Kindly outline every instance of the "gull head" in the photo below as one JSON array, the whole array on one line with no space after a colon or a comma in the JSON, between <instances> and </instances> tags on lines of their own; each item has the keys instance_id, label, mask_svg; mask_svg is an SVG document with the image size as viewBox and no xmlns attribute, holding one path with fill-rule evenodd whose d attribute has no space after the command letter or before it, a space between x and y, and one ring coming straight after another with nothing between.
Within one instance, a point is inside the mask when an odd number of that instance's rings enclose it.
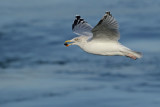
<instances>
[{"instance_id":1,"label":"gull head","mask_svg":"<svg viewBox=\"0 0 160 107\"><path fill-rule=\"evenodd\" d=\"M84 36L79 36L81 37L76 37L70 40L65 41L64 44L67 48L69 46L72 45L78 45L79 46L83 44L87 41L87 38Z\"/></svg>"}]
</instances>

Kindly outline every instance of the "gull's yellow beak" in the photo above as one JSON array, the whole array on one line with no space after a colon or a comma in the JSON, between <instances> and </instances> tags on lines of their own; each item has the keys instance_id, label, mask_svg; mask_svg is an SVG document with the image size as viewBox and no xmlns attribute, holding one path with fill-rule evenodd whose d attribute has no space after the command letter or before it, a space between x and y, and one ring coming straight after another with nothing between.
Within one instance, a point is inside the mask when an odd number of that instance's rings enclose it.
<instances>
[{"instance_id":1,"label":"gull's yellow beak","mask_svg":"<svg viewBox=\"0 0 160 107\"><path fill-rule=\"evenodd\" d=\"M74 42L70 40L68 40L64 42L64 45L67 47L71 45L72 45L72 43L68 44L68 42Z\"/></svg>"}]
</instances>

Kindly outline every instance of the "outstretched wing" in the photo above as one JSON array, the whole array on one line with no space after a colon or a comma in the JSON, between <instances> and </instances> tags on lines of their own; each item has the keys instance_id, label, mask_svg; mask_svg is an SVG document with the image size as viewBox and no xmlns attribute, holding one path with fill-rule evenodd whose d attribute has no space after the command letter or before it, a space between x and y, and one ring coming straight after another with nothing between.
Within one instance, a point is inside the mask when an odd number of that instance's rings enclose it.
<instances>
[{"instance_id":1,"label":"outstretched wing","mask_svg":"<svg viewBox=\"0 0 160 107\"><path fill-rule=\"evenodd\" d=\"M112 40L117 41L119 40L120 36L118 29L118 24L114 17L109 13L111 12L106 12L104 16L103 17L99 22L92 30L93 36L92 40L98 39L101 40Z\"/></svg>"},{"instance_id":2,"label":"outstretched wing","mask_svg":"<svg viewBox=\"0 0 160 107\"><path fill-rule=\"evenodd\" d=\"M75 19L72 25L72 29L74 33L78 35L91 36L93 35L91 31L92 30L92 26L87 23L87 22L78 15L76 15Z\"/></svg>"}]
</instances>

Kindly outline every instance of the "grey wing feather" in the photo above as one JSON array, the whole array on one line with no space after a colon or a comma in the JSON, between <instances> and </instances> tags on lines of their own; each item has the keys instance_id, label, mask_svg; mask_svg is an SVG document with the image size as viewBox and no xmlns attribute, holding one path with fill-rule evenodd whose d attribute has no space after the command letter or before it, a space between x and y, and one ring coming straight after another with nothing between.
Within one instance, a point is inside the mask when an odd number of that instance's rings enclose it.
<instances>
[{"instance_id":1,"label":"grey wing feather","mask_svg":"<svg viewBox=\"0 0 160 107\"><path fill-rule=\"evenodd\" d=\"M111 12L106 12L106 13L96 26L92 29L93 36L92 41L93 39L96 40L94 39L107 40L111 40L118 41L120 37L120 35L118 29L118 23L115 19L110 13Z\"/></svg>"},{"instance_id":2,"label":"grey wing feather","mask_svg":"<svg viewBox=\"0 0 160 107\"><path fill-rule=\"evenodd\" d=\"M76 15L76 17L72 25L73 34L74 33L78 35L91 36L93 35L91 31L92 30L92 26L90 25L83 19L78 15Z\"/></svg>"}]
</instances>

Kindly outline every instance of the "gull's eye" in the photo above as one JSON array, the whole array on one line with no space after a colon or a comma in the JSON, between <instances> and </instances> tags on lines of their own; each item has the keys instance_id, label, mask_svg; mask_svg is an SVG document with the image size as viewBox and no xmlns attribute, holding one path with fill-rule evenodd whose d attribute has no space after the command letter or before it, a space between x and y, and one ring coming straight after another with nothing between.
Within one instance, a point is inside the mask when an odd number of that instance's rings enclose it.
<instances>
[{"instance_id":1,"label":"gull's eye","mask_svg":"<svg viewBox=\"0 0 160 107\"><path fill-rule=\"evenodd\" d=\"M76 38L75 37L75 41L78 41L80 39Z\"/></svg>"}]
</instances>

